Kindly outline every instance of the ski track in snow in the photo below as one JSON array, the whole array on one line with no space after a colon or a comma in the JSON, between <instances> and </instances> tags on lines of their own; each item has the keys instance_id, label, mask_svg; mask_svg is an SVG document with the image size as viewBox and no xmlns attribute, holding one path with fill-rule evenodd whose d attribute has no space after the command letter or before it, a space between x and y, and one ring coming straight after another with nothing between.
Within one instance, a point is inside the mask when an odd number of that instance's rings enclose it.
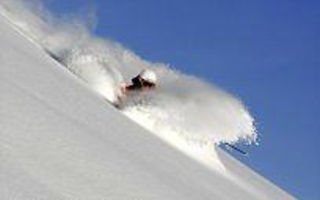
<instances>
[{"instance_id":1,"label":"ski track in snow","mask_svg":"<svg viewBox=\"0 0 320 200\"><path fill-rule=\"evenodd\" d=\"M143 60L133 53L119 44L111 41L91 36L86 24L81 22L81 20L71 19L67 22L61 23L42 8L35 10L33 6L19 1L2 0L0 6L0 13L5 17L24 35L39 46L53 55L73 73L99 94L113 103L119 94L118 86L138 73L142 68L150 68L156 71L159 77L159 84L156 91L139 95L133 95L126 103L122 112L127 116L156 135L187 154L201 162L207 162L224 171L223 165L219 165L216 161L215 145L225 142L232 143L240 142L253 143L258 139L253 119L241 101L229 94L195 77L183 74L160 63L151 63Z\"/></svg>"}]
</instances>

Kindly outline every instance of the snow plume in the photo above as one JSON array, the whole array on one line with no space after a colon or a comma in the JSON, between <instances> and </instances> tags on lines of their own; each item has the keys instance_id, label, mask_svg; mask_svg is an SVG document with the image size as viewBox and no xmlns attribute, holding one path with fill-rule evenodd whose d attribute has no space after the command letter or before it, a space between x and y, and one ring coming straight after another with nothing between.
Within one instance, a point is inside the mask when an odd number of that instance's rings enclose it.
<instances>
[{"instance_id":1,"label":"snow plume","mask_svg":"<svg viewBox=\"0 0 320 200\"><path fill-rule=\"evenodd\" d=\"M90 39L85 42L81 43L70 51L68 54L62 57L62 61L68 68L70 70L87 83L91 87L109 101L112 102L118 102L118 97L121 96L120 86L123 81L123 78L119 70L121 67L121 62L119 62L117 58L117 54L114 50L116 46L109 44L105 41L97 39Z\"/></svg>"},{"instance_id":2,"label":"snow plume","mask_svg":"<svg viewBox=\"0 0 320 200\"><path fill-rule=\"evenodd\" d=\"M90 30L95 26L94 15L91 11L81 16L65 16L58 18L54 17L47 11L39 0L30 0L26 1L20 0L0 0L0 11L3 16L10 20L10 22L14 25L30 39L36 42L46 49L53 53L58 54L73 47L75 45L88 38Z\"/></svg>"},{"instance_id":3,"label":"snow plume","mask_svg":"<svg viewBox=\"0 0 320 200\"><path fill-rule=\"evenodd\" d=\"M110 52L111 45L104 44L108 42L92 37L89 32L95 25L95 18L91 11L85 15L77 16L65 16L58 18L53 17L44 7L40 1L34 0L30 1L12 0L1 0L0 7L0 13L12 23L16 27L18 31L25 35L28 39L37 44L52 56L67 67L72 72L84 81L97 92L101 94L105 98L112 102L117 101L117 97L119 92L116 88L122 80L121 74L118 72L117 67L119 65L114 57Z\"/></svg>"},{"instance_id":4,"label":"snow plume","mask_svg":"<svg viewBox=\"0 0 320 200\"><path fill-rule=\"evenodd\" d=\"M253 119L240 101L229 94L194 77L182 74L163 66L155 68L160 79L160 83L156 91L144 93L143 95L134 95L127 103L125 112L134 119L142 118L144 122L149 121L148 129L159 132L162 132L161 135L170 134L167 132L174 132L182 137L189 142L195 142L201 145L209 145L213 143L218 144L222 142L234 143L241 141L249 144L256 141L257 134L256 133Z\"/></svg>"},{"instance_id":5,"label":"snow plume","mask_svg":"<svg viewBox=\"0 0 320 200\"><path fill-rule=\"evenodd\" d=\"M68 19L61 23L38 4L26 4L16 0L1 0L0 7L0 14L4 16L22 32L52 55L92 88L110 101L115 101L120 92L118 88L121 83L137 74L142 68L150 68L156 71L159 77L159 82L155 91L133 94L126 102L122 112L144 127L171 144L185 151L196 152L200 149L214 148L214 144L219 144L223 142L235 143L241 141L248 143L256 142L257 136L254 124L254 120L241 102L231 95L197 78L183 74L171 69L166 65L144 61L136 55L115 42L96 38L90 34L90 28L94 27L95 21L90 13L86 19L93 19L93 23L84 22L75 18Z\"/></svg>"}]
</instances>

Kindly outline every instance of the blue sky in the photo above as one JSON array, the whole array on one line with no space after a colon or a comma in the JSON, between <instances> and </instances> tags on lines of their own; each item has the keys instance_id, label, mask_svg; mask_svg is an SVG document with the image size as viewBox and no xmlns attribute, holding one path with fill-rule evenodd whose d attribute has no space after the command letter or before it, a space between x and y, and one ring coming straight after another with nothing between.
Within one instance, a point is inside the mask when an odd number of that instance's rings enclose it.
<instances>
[{"instance_id":1,"label":"blue sky","mask_svg":"<svg viewBox=\"0 0 320 200\"><path fill-rule=\"evenodd\" d=\"M217 85L234 94L244 101L256 119L261 141L259 147L247 147L251 153L249 157L244 158L235 154L243 162L287 191L300 199L319 200L320 196L319 186L320 168L320 132L320 65L320 1L284 0L247 1L231 0L204 0L200 1L166 0L112 0L102 1L94 0L90 1L84 0L43 0L55 14L80 12L91 6L96 7L98 23L94 34L115 40L132 50L145 59L152 61L157 61L171 64L181 71L201 77Z\"/></svg>"}]
</instances>

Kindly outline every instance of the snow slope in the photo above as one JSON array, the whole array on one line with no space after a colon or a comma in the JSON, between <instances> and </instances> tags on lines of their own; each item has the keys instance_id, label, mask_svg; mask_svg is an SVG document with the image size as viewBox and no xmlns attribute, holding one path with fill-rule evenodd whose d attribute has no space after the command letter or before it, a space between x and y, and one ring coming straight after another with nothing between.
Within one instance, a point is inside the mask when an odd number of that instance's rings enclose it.
<instances>
[{"instance_id":1,"label":"snow slope","mask_svg":"<svg viewBox=\"0 0 320 200\"><path fill-rule=\"evenodd\" d=\"M105 199L239 199L295 199L240 163L218 148L211 158L204 156L202 162L198 162L169 145L137 124L107 103L87 86L44 52L40 47L29 41L21 34L16 31L5 18L0 17L0 42L1 46L0 63L0 163L0 199L6 200L21 199L50 199L54 200L61 199L75 200L88 199L98 200Z\"/></svg>"}]
</instances>

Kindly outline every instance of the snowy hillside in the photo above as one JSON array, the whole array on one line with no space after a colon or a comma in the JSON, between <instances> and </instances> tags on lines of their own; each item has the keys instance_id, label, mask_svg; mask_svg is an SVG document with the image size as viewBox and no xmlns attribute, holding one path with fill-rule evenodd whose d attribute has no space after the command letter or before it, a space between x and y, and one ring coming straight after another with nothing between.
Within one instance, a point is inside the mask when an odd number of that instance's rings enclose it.
<instances>
[{"instance_id":1,"label":"snowy hillside","mask_svg":"<svg viewBox=\"0 0 320 200\"><path fill-rule=\"evenodd\" d=\"M91 85L83 82L66 68L47 54L43 49L58 50L49 43L39 43L39 38L29 38L38 34L28 34L19 28L4 10L0 9L0 41L1 45L0 64L0 128L1 132L0 149L0 199L8 200L17 199L54 199L69 199L179 199L295 199L240 163L214 145L204 145L205 132L201 137L187 136L188 140L181 140L180 134L175 134L166 129L159 130L159 125L142 114L141 109L150 109L146 107L129 107L121 112L105 101L106 96L100 94L100 90L93 90ZM240 122L234 126L223 127L215 129L226 131L229 135L225 138L218 133L209 137L218 141L246 139L249 135L241 135L237 128L248 131L252 137L251 127L246 125L251 119L236 100L217 90L214 96L227 103L221 108L231 109L237 117L228 118L218 114L214 117L229 125L234 121ZM63 61L73 68L75 60L69 57ZM132 71L120 71L125 78L136 72L137 68ZM135 57L128 53L128 63L137 62ZM186 131L191 131L196 127L188 127ZM206 91L206 86L201 87L201 92ZM61 56L60 51L53 51ZM116 49L121 47L110 45ZM123 65L114 61L113 64ZM144 126L143 121L149 125ZM154 106L150 111L154 112ZM173 133L167 135L162 133Z\"/></svg>"}]
</instances>

